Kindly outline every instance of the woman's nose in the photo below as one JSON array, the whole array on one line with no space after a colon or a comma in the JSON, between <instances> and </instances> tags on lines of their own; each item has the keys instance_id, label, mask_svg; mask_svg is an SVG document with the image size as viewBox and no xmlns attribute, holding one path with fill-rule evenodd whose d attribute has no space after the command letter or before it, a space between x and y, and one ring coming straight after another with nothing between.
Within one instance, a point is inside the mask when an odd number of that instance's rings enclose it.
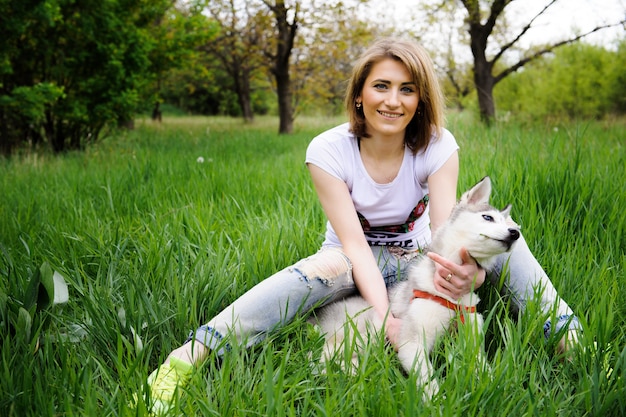
<instances>
[{"instance_id":1,"label":"woman's nose","mask_svg":"<svg viewBox=\"0 0 626 417\"><path fill-rule=\"evenodd\" d=\"M399 95L399 91L394 89L390 90L390 91L386 101L386 104L391 107L396 107L400 105Z\"/></svg>"}]
</instances>

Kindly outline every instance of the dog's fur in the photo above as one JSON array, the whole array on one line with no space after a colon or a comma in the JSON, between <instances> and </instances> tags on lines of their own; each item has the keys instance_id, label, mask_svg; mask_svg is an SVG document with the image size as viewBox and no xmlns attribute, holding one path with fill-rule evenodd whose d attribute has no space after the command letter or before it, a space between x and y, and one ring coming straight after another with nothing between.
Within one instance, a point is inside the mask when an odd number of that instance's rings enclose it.
<instances>
[{"instance_id":1,"label":"dog's fur","mask_svg":"<svg viewBox=\"0 0 626 417\"><path fill-rule=\"evenodd\" d=\"M400 361L406 371L415 370L418 386L423 384L425 397L431 397L438 392L438 384L433 378L432 366L428 357L438 337L447 331L454 319L460 315L465 324L480 332L484 318L474 310L480 298L473 292L465 295L460 300L455 300L436 290L434 284L435 264L429 257L423 256L417 264L409 270L407 280L401 282L390 289L391 314L403 321L397 346ZM434 235L429 250L457 263L461 263L460 250L464 247L478 264L487 269L493 265L496 256L510 250L520 235L519 228L509 217L511 205L499 211L488 204L491 188L490 177L486 177L463 195L448 219ZM349 335L344 332L355 329L357 333L352 361L356 365L358 356L356 352L367 339L372 330L381 330L383 323L361 296L354 296L321 308L312 321L319 325L326 339L321 361L330 360L344 347ZM414 289L431 294L460 307L458 311L428 298L415 298Z\"/></svg>"}]
</instances>

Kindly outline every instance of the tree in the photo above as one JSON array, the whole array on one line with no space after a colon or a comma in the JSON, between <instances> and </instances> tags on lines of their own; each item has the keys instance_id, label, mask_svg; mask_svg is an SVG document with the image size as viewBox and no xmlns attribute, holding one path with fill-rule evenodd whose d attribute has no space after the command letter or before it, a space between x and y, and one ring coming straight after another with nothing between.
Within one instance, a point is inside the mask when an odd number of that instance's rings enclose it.
<instances>
[{"instance_id":1,"label":"tree","mask_svg":"<svg viewBox=\"0 0 626 417\"><path fill-rule=\"evenodd\" d=\"M161 112L160 105L163 100L163 84L170 71L184 67L188 67L197 61L198 48L209 40L214 38L218 30L216 22L202 14L202 9L192 4L177 4L176 0L173 0L170 9L156 20L148 29L149 36L154 46L149 54L150 68L150 77L152 81L152 86L148 94L154 103L152 114L152 120L161 120Z\"/></svg>"},{"instance_id":2,"label":"tree","mask_svg":"<svg viewBox=\"0 0 626 417\"><path fill-rule=\"evenodd\" d=\"M612 82L611 91L609 99L612 104L612 111L618 114L626 114L626 73L623 68L626 68L626 39L622 39L617 49L615 58L613 62L613 69L611 78Z\"/></svg>"},{"instance_id":3,"label":"tree","mask_svg":"<svg viewBox=\"0 0 626 417\"><path fill-rule=\"evenodd\" d=\"M55 152L81 148L90 141L95 141L106 126L130 120L137 108L149 69L149 52L153 46L144 30L170 7L170 0L111 0L104 2L93 0L27 0L23 1L1 0L0 28L8 29L0 40L0 141L3 152L7 153L21 143L47 142Z\"/></svg>"},{"instance_id":4,"label":"tree","mask_svg":"<svg viewBox=\"0 0 626 417\"><path fill-rule=\"evenodd\" d=\"M294 112L290 68L290 61L299 22L299 2L295 0L293 6L287 6L284 0L244 0L240 1L230 0L219 0L213 1L199 0L221 28L217 39L205 45L204 50L219 60L221 68L227 72L231 79L231 87L237 96L244 118L250 122L253 118L251 101L252 89L251 80L256 72L263 68L268 68L275 80L279 114L279 133L291 133L293 128Z\"/></svg>"},{"instance_id":5,"label":"tree","mask_svg":"<svg viewBox=\"0 0 626 417\"><path fill-rule=\"evenodd\" d=\"M344 88L343 82L347 79L355 59L376 35L385 33L385 25L379 22L374 26L358 14L359 7L368 5L368 0L346 0L317 2L313 0L306 2L296 1L288 8L283 0L263 0L275 17L274 33L264 53L270 60L270 70L275 77L278 99L280 123L279 133L288 133L292 131L296 107L304 89L315 92L327 87L331 91L321 92L320 97L336 104L338 96L343 100ZM299 29L306 31L306 39L301 36L296 41L296 34ZM298 69L293 77L293 68Z\"/></svg>"},{"instance_id":6,"label":"tree","mask_svg":"<svg viewBox=\"0 0 626 417\"><path fill-rule=\"evenodd\" d=\"M287 7L284 0L263 0L263 3L270 9L273 14L275 19L274 34L273 41L270 47L265 49L265 53L272 63L270 69L275 78L278 98L279 118L279 133L286 134L293 132L294 111L292 102L293 96L290 73L290 60L299 23L299 17L300 3L295 1L293 7Z\"/></svg>"},{"instance_id":7,"label":"tree","mask_svg":"<svg viewBox=\"0 0 626 417\"><path fill-rule=\"evenodd\" d=\"M495 85L509 75L521 68L528 63L561 46L575 42L593 33L605 28L624 24L626 20L617 23L597 26L591 30L583 34L545 46L518 60L511 65L507 65L494 74L498 64L504 53L513 47L532 26L536 19L541 16L559 0L552 0L528 22L512 40L500 46L490 59L487 53L488 41L493 34L498 20L502 15L505 9L513 0L495 0L490 3L487 12L481 11L481 0L460 0L467 12L467 24L470 37L470 46L473 58L474 81L477 93L481 119L489 124L495 116L495 106L493 98L493 90Z\"/></svg>"},{"instance_id":8,"label":"tree","mask_svg":"<svg viewBox=\"0 0 626 417\"><path fill-rule=\"evenodd\" d=\"M219 32L216 38L206 43L203 47L204 51L217 58L232 81L232 87L237 97L239 106L245 121L249 122L253 121L254 117L252 106L252 89L251 80L255 71L262 67L262 42L264 38L263 32L267 26L267 18L260 8L260 4L249 1L239 2L232 0L218 0L207 2L207 10L219 27Z\"/></svg>"},{"instance_id":9,"label":"tree","mask_svg":"<svg viewBox=\"0 0 626 417\"><path fill-rule=\"evenodd\" d=\"M620 50L613 51L601 46L593 45L583 42L579 42L556 49L553 53L529 63L523 70L506 78L495 92L499 109L521 114L534 120L542 118L551 119L600 118L611 113L620 114L619 101L616 92L623 94L626 87L623 79L624 57L620 58Z\"/></svg>"},{"instance_id":10,"label":"tree","mask_svg":"<svg viewBox=\"0 0 626 417\"><path fill-rule=\"evenodd\" d=\"M346 84L355 61L376 37L391 34L392 28L386 28L384 22L369 21L366 16L376 16L369 11L367 0L356 2L339 2L321 7L314 4L315 13L301 19L303 24L294 49L292 66L293 70L292 84L294 95L294 105L296 113L303 107L308 111L321 109L324 115L332 116L344 112L344 99Z\"/></svg>"}]
</instances>

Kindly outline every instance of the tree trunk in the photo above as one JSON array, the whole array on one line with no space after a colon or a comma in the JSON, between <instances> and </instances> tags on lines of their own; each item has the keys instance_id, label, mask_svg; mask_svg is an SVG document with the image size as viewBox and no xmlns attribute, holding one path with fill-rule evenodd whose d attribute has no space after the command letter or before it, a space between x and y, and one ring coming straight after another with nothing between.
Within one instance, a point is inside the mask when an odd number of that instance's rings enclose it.
<instances>
[{"instance_id":1,"label":"tree trunk","mask_svg":"<svg viewBox=\"0 0 626 417\"><path fill-rule=\"evenodd\" d=\"M161 101L157 100L155 101L155 105L152 112L152 120L155 121L161 122L162 120L162 113L160 109L160 102Z\"/></svg>"},{"instance_id":2,"label":"tree trunk","mask_svg":"<svg viewBox=\"0 0 626 417\"><path fill-rule=\"evenodd\" d=\"M134 130L135 126L133 117L128 116L118 119L117 125L119 127L117 128L129 130Z\"/></svg>"},{"instance_id":3,"label":"tree trunk","mask_svg":"<svg viewBox=\"0 0 626 417\"><path fill-rule=\"evenodd\" d=\"M471 48L474 61L474 82L478 97L480 117L483 122L490 124L495 117L495 106L493 98L493 91L495 83L495 79L492 73L493 62L488 61L486 54L488 36L490 30L479 22L471 22L469 30Z\"/></svg>"},{"instance_id":4,"label":"tree trunk","mask_svg":"<svg viewBox=\"0 0 626 417\"><path fill-rule=\"evenodd\" d=\"M486 60L482 61L475 59L474 68L474 80L478 98L480 117L482 121L488 124L491 124L495 117L495 106L493 96L493 91L495 83L495 80L491 72L491 65Z\"/></svg>"},{"instance_id":5,"label":"tree trunk","mask_svg":"<svg viewBox=\"0 0 626 417\"><path fill-rule=\"evenodd\" d=\"M251 105L250 97L248 96L246 97L242 97L240 103L241 109L242 107L244 121L247 123L252 123L254 120L254 116Z\"/></svg>"},{"instance_id":6,"label":"tree trunk","mask_svg":"<svg viewBox=\"0 0 626 417\"><path fill-rule=\"evenodd\" d=\"M62 123L57 123L54 114L50 111L46 111L46 115L44 125L44 129L45 135L54 153L59 153L65 151L64 132L58 132L63 129Z\"/></svg>"},{"instance_id":7,"label":"tree trunk","mask_svg":"<svg viewBox=\"0 0 626 417\"><path fill-rule=\"evenodd\" d=\"M275 0L274 4L264 0L265 4L273 11L278 29L276 51L273 57L274 62L272 67L272 71L276 79L280 122L279 123L279 134L290 134L293 130L293 123L294 113L292 99L291 79L289 74L290 60L298 25L298 13L297 4L292 11L294 14L291 24L288 20L288 12L290 11L286 6L284 0Z\"/></svg>"},{"instance_id":8,"label":"tree trunk","mask_svg":"<svg viewBox=\"0 0 626 417\"><path fill-rule=\"evenodd\" d=\"M17 140L17 136L14 127L13 129L9 128L9 118L5 111L0 108L0 154L2 155L9 156L13 150L14 145Z\"/></svg>"},{"instance_id":9,"label":"tree trunk","mask_svg":"<svg viewBox=\"0 0 626 417\"><path fill-rule=\"evenodd\" d=\"M235 84L238 85L237 90L238 99L241 111L242 111L244 120L246 123L250 123L254 121L254 116L252 108L251 99L250 74L250 70L244 69L242 72L240 79L237 80L240 82Z\"/></svg>"},{"instance_id":10,"label":"tree trunk","mask_svg":"<svg viewBox=\"0 0 626 417\"><path fill-rule=\"evenodd\" d=\"M291 83L288 71L276 74L277 87L279 111L279 134L288 134L293 132L293 115L292 100Z\"/></svg>"},{"instance_id":11,"label":"tree trunk","mask_svg":"<svg viewBox=\"0 0 626 417\"><path fill-rule=\"evenodd\" d=\"M252 110L251 101L249 96L245 96L247 97L242 97L240 101L240 105L243 112L243 117L245 122L248 123L252 123L254 120L254 115Z\"/></svg>"}]
</instances>

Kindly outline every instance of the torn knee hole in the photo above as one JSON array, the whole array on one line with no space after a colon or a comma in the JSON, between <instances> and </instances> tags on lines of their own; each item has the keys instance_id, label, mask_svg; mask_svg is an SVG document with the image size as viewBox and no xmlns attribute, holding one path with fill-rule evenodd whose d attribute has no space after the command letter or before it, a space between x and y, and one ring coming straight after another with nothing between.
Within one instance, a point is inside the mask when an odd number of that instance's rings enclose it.
<instances>
[{"instance_id":1,"label":"torn knee hole","mask_svg":"<svg viewBox=\"0 0 626 417\"><path fill-rule=\"evenodd\" d=\"M299 271L308 279L319 279L327 285L332 286L336 278L351 271L351 265L347 257L340 250L324 250L312 256L298 266Z\"/></svg>"}]
</instances>

